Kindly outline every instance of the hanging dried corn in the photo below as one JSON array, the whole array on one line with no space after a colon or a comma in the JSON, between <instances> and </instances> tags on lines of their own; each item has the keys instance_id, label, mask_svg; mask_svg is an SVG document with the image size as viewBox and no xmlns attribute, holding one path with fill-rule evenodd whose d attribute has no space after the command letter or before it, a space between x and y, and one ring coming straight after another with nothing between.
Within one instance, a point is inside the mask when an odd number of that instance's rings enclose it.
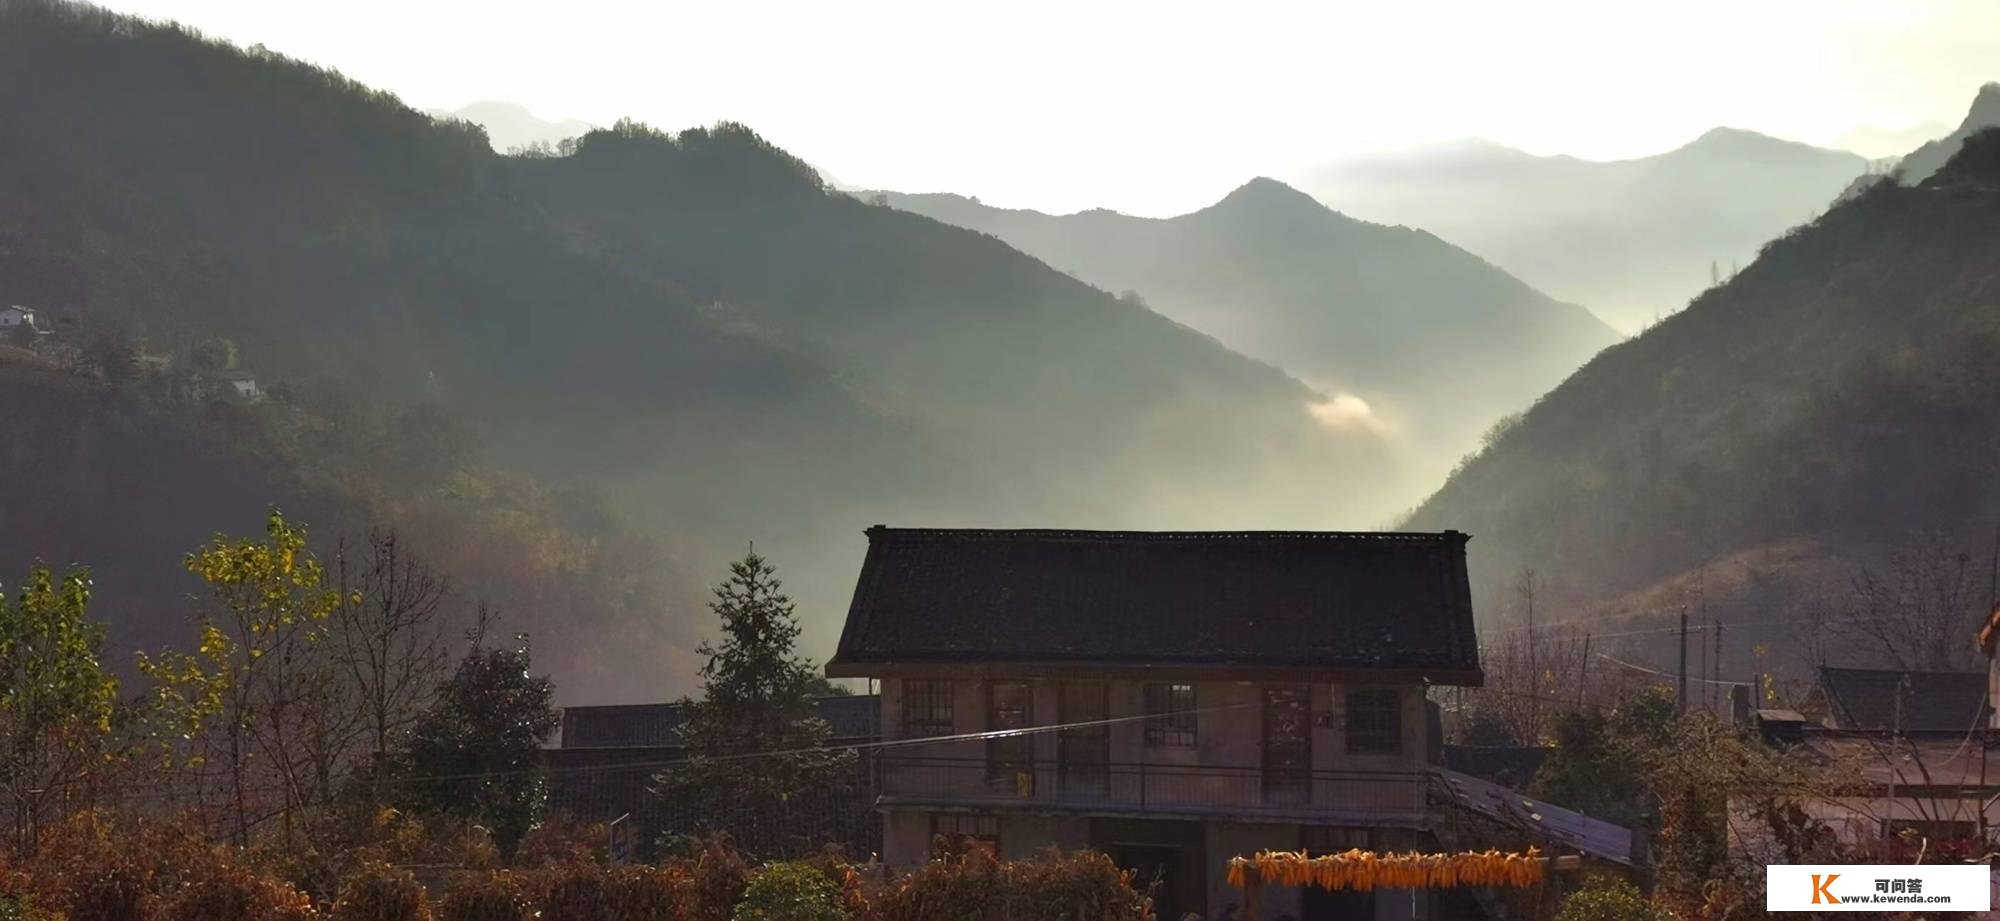
<instances>
[{"instance_id":1,"label":"hanging dried corn","mask_svg":"<svg viewBox=\"0 0 2000 921\"><path fill-rule=\"evenodd\" d=\"M1380 854L1356 849L1338 853L1312 856L1303 851L1262 851L1250 858L1234 857L1227 864L1226 884L1240 889L1249 887L1251 879L1287 886L1316 886L1330 890L1350 889L1364 892L1376 889L1450 888L1458 886L1527 888L1543 882L1547 862L1533 846L1526 853L1497 851L1428 854L1416 852Z\"/></svg>"}]
</instances>

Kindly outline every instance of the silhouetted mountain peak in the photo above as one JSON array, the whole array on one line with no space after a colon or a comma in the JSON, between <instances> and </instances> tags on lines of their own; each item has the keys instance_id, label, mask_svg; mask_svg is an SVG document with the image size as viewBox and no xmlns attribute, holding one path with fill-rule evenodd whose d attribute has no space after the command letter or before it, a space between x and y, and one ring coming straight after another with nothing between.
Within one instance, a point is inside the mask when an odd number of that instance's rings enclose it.
<instances>
[{"instance_id":1,"label":"silhouetted mountain peak","mask_svg":"<svg viewBox=\"0 0 2000 921\"><path fill-rule=\"evenodd\" d=\"M1302 213L1325 214L1330 210L1311 196L1275 179L1260 176L1250 180L1230 193L1207 210L1267 215L1274 214Z\"/></svg>"},{"instance_id":2,"label":"silhouetted mountain peak","mask_svg":"<svg viewBox=\"0 0 2000 921\"><path fill-rule=\"evenodd\" d=\"M1774 137L1750 130L1718 125L1672 153L1700 153L1724 155L1734 157L1752 156L1765 153L1786 152L1812 147L1805 144Z\"/></svg>"},{"instance_id":3,"label":"silhouetted mountain peak","mask_svg":"<svg viewBox=\"0 0 2000 921\"><path fill-rule=\"evenodd\" d=\"M1980 88L1961 127L1961 131L1976 130L1980 128L2000 125L2000 82L1989 82Z\"/></svg>"}]
</instances>

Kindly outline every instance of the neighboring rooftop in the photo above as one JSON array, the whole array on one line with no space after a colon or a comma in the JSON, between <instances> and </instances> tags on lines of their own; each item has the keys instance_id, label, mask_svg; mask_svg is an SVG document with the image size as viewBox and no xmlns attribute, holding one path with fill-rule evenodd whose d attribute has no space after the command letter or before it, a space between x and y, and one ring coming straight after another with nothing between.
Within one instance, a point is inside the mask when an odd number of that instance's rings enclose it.
<instances>
[{"instance_id":1,"label":"neighboring rooftop","mask_svg":"<svg viewBox=\"0 0 2000 921\"><path fill-rule=\"evenodd\" d=\"M572 707L564 707L560 742L561 748L677 747L683 744L678 731L686 715L680 702ZM821 717L831 726L831 738L843 741L875 737L878 733L878 698L874 694L816 697Z\"/></svg>"},{"instance_id":2,"label":"neighboring rooftop","mask_svg":"<svg viewBox=\"0 0 2000 921\"><path fill-rule=\"evenodd\" d=\"M1475 746L1448 744L1441 746L1442 762L1447 769L1517 790L1525 788L1538 772L1541 766L1553 749L1535 746Z\"/></svg>"},{"instance_id":3,"label":"neighboring rooftop","mask_svg":"<svg viewBox=\"0 0 2000 921\"><path fill-rule=\"evenodd\" d=\"M1974 724L1983 724L1987 713L1987 675L1982 672L1932 672L1821 667L1819 676L1835 728L1862 730L1944 731L1968 732Z\"/></svg>"},{"instance_id":4,"label":"neighboring rooftop","mask_svg":"<svg viewBox=\"0 0 2000 921\"><path fill-rule=\"evenodd\" d=\"M852 676L985 665L1172 670L1189 676L1290 668L1303 677L1395 673L1445 684L1481 683L1465 559L1466 535L1455 532L1187 532L905 529L869 528L869 548L829 675Z\"/></svg>"},{"instance_id":5,"label":"neighboring rooftop","mask_svg":"<svg viewBox=\"0 0 2000 921\"><path fill-rule=\"evenodd\" d=\"M1436 772L1441 783L1440 791L1447 795L1449 801L1491 819L1522 830L1552 847L1552 851L1573 850L1588 856L1629 866L1634 864L1633 835L1630 829L1519 794L1502 785L1448 769L1441 769Z\"/></svg>"}]
</instances>

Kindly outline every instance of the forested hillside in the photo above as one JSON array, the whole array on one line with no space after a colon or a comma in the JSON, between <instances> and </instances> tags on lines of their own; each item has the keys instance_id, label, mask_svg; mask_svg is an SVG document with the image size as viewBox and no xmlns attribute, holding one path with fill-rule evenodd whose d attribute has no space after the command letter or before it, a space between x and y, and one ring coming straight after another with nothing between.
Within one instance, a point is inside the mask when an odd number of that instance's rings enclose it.
<instances>
[{"instance_id":1,"label":"forested hillside","mask_svg":"<svg viewBox=\"0 0 2000 921\"><path fill-rule=\"evenodd\" d=\"M703 600L700 579L679 566L680 550L660 538L621 527L594 495L546 488L530 479L483 466L451 436L451 423L422 406L385 416L322 417L277 398L254 404L219 398L190 398L174 375L144 374L113 384L23 359L10 349L0 356L0 385L9 394L8 437L0 441L0 463L15 487L0 491L0 558L93 566L94 602L111 624L115 666L130 666L132 652L179 644L187 637L199 582L183 565L184 556L218 533L254 531L273 506L310 529L311 549L333 563L343 539L358 558L371 529L393 528L403 553L448 583L441 620L454 636L487 604L496 630L528 634L546 664L569 676L581 696L637 692L632 677L649 672L686 673L695 631L685 621L657 616L662 608L689 609Z\"/></svg>"},{"instance_id":2,"label":"forested hillside","mask_svg":"<svg viewBox=\"0 0 2000 921\"><path fill-rule=\"evenodd\" d=\"M867 525L885 520L936 524L1145 526L1363 526L1407 502L1375 433L1330 427L1311 413L1322 395L1191 330L1066 277L990 238L828 192L810 168L735 125L669 136L631 124L586 136L556 157L505 158L468 124L439 121L329 72L81 6L35 0L0 1L0 117L16 140L0 152L0 300L33 306L72 338L116 337L184 361L197 342L226 335L265 384L285 383L303 412L391 419L419 406L462 429L485 463L561 488L601 492L622 525L670 536L684 571L710 571L751 541L785 568L806 614L808 652L830 641ZM626 688L641 698L671 691L673 676L630 674ZM633 598L667 620L688 616L669 599ZM69 552L106 570L120 561L81 543Z\"/></svg>"},{"instance_id":3,"label":"forested hillside","mask_svg":"<svg viewBox=\"0 0 2000 921\"><path fill-rule=\"evenodd\" d=\"M1972 137L1951 163L1917 188L1881 180L1812 223L1773 242L1741 274L1646 333L1603 353L1540 402L1446 483L1410 520L1411 527L1460 527L1479 537L1472 549L1480 583L1493 584L1525 565L1573 597L1601 597L1629 591L1750 549L1805 536L1827 554L1920 531L1970 538L1952 545L1985 550L2000 511L2000 382L1991 360L2000 345L2000 132Z\"/></svg>"},{"instance_id":4,"label":"forested hillside","mask_svg":"<svg viewBox=\"0 0 2000 921\"><path fill-rule=\"evenodd\" d=\"M993 208L956 195L885 195L891 205L993 235L1077 277L1110 290L1131 291L1153 308L1252 356L1267 359L1327 390L1359 396L1372 413L1355 421L1394 429L1412 449L1410 463L1436 478L1496 419L1525 406L1618 336L1582 307L1554 301L1493 266L1419 229L1384 226L1351 219L1274 180L1259 178L1200 211L1167 219L1140 218L1101 210L1063 216Z\"/></svg>"}]
</instances>

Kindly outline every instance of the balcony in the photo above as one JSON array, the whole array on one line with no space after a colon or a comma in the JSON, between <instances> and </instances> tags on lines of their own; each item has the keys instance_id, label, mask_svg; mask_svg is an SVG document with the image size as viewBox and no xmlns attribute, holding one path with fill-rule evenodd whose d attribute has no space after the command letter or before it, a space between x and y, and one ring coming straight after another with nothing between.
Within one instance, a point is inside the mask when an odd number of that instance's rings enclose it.
<instances>
[{"instance_id":1,"label":"balcony","mask_svg":"<svg viewBox=\"0 0 2000 921\"><path fill-rule=\"evenodd\" d=\"M884 755L877 762L878 805L885 807L1019 809L1156 817L1257 819L1338 824L1401 824L1421 821L1427 806L1427 774L1416 771L1317 770L1267 770L1254 766L1180 765L1140 762L995 761L979 758L945 758Z\"/></svg>"}]
</instances>

